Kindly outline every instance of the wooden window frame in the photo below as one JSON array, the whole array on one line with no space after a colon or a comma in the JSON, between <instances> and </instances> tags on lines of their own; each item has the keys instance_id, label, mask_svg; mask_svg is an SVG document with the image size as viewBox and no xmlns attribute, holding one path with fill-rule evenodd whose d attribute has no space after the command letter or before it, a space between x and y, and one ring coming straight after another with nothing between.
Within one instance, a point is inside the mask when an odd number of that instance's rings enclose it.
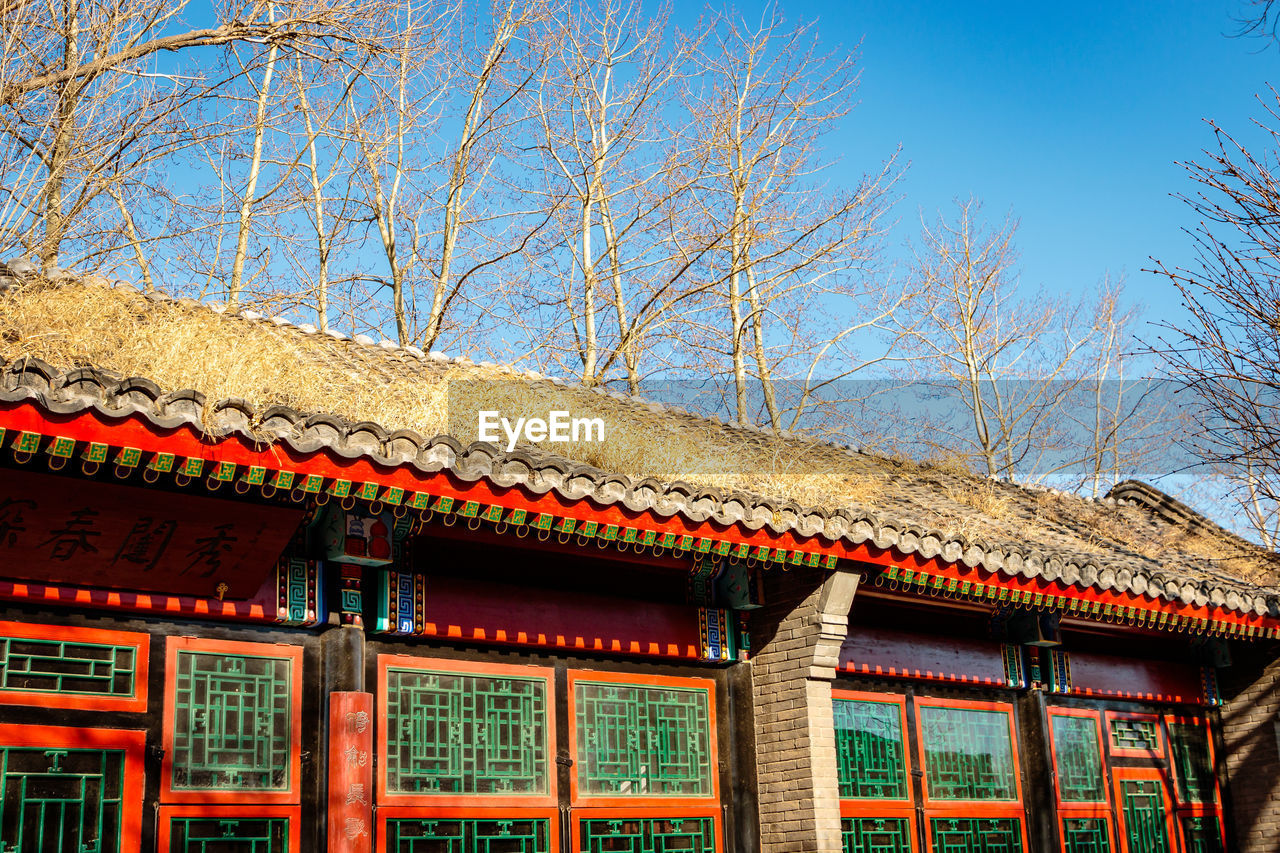
<instances>
[{"instance_id":1,"label":"wooden window frame","mask_svg":"<svg viewBox=\"0 0 1280 853\"><path fill-rule=\"evenodd\" d=\"M303 672L303 647L279 644L208 639L189 637L169 637L166 646L166 676L163 728L164 757L162 761L160 787L161 804L188 804L231 805L249 803L268 805L295 805L300 803L301 779L301 748ZM287 789L275 791L251 790L209 790L173 789L172 781L175 729L177 657L182 652L255 657L290 661L290 736L289 783Z\"/></svg>"},{"instance_id":2,"label":"wooden window frame","mask_svg":"<svg viewBox=\"0 0 1280 853\"><path fill-rule=\"evenodd\" d=\"M1217 772L1217 758L1211 723L1208 717L1203 715L1173 713L1164 715L1164 719L1170 776L1174 779L1170 796L1174 803L1176 829L1183 848L1188 846L1182 836L1182 817L1213 817L1217 818L1222 849L1227 850L1226 827L1221 785ZM1178 783L1180 779L1170 732L1174 724L1191 724L1203 727L1208 747L1210 767L1214 775L1213 798L1212 803L1201 803L1183 802L1180 797Z\"/></svg>"},{"instance_id":3,"label":"wooden window frame","mask_svg":"<svg viewBox=\"0 0 1280 853\"><path fill-rule=\"evenodd\" d=\"M125 754L121 795L120 836L119 850L124 852L141 849L142 815L145 796L145 763L146 731L126 729L80 728L0 723L0 745L20 748L84 750L122 750Z\"/></svg>"},{"instance_id":4,"label":"wooden window frame","mask_svg":"<svg viewBox=\"0 0 1280 853\"><path fill-rule=\"evenodd\" d=\"M376 836L373 849L378 853L388 853L388 821L394 819L430 819L495 820L547 819L549 823L549 853L557 853L560 849L560 810L555 807L521 807L476 805L464 807L460 806L407 806L399 805L387 806L379 805L375 812Z\"/></svg>"},{"instance_id":5,"label":"wooden window frame","mask_svg":"<svg viewBox=\"0 0 1280 853\"><path fill-rule=\"evenodd\" d=\"M1167 757L1167 736L1160 715L1155 713L1133 712L1106 710L1105 715L1106 724L1104 728L1106 750L1111 757L1163 760ZM1155 750L1133 749L1114 746L1111 736L1111 722L1118 719L1129 720L1141 720L1155 723L1157 735L1157 746Z\"/></svg>"},{"instance_id":6,"label":"wooden window frame","mask_svg":"<svg viewBox=\"0 0 1280 853\"><path fill-rule=\"evenodd\" d=\"M1051 706L1046 709L1046 725L1056 809L1057 828L1061 850L1066 853L1066 839L1062 821L1070 819L1099 819L1105 821L1109 840L1115 850L1117 828L1111 807L1112 795L1107 763L1108 731L1104 726L1100 710ZM1059 771L1053 722L1054 717L1069 717L1093 720L1098 737L1098 757L1104 798L1097 802L1064 801L1059 786Z\"/></svg>"},{"instance_id":7,"label":"wooden window frame","mask_svg":"<svg viewBox=\"0 0 1280 853\"><path fill-rule=\"evenodd\" d=\"M1132 850L1129 847L1122 788L1121 782L1128 779L1143 781L1155 781L1161 784L1166 812L1166 830L1169 843L1169 853L1175 853L1180 847L1181 834L1172 792L1169 790L1168 775L1163 767L1133 767L1113 767L1113 774L1115 797L1115 809L1117 817L1117 830L1121 853L1144 853L1144 851Z\"/></svg>"},{"instance_id":8,"label":"wooden window frame","mask_svg":"<svg viewBox=\"0 0 1280 853\"><path fill-rule=\"evenodd\" d=\"M907 781L905 798L887 799L840 798L840 818L864 818L907 819L909 828L909 835L912 853L919 853L919 841L912 770L913 765L909 726L906 711L907 698L905 694L847 690L833 687L831 699L896 705L898 711L901 731L904 768Z\"/></svg>"},{"instance_id":9,"label":"wooden window frame","mask_svg":"<svg viewBox=\"0 0 1280 853\"><path fill-rule=\"evenodd\" d=\"M1008 702L953 699L915 696L913 702L918 767L921 777L923 835L928 849L933 850L931 823L934 818L944 819L959 818L1000 820L1014 818L1018 822L1023 850L1028 850L1028 830L1022 783L1021 761L1014 703ZM928 769L921 708L950 708L1001 713L1005 718L1008 728L1016 796L1016 800L932 800L929 795Z\"/></svg>"},{"instance_id":10,"label":"wooden window frame","mask_svg":"<svg viewBox=\"0 0 1280 853\"><path fill-rule=\"evenodd\" d=\"M583 820L631 819L636 820L697 818L709 818L712 822L715 851L724 851L723 829L719 807L715 808L679 805L673 802L669 806L649 805L629 808L613 807L605 807L575 808L570 811L570 853L583 853L580 826Z\"/></svg>"},{"instance_id":11,"label":"wooden window frame","mask_svg":"<svg viewBox=\"0 0 1280 853\"><path fill-rule=\"evenodd\" d=\"M378 758L375 783L380 826L384 825L380 814L389 807L413 807L418 814L423 808L434 814L439 810L453 808L449 815L455 818L492 807L531 809L538 807L554 807L558 802L557 778L556 703L554 668L544 666L507 664L382 653L378 658L378 679L375 708L379 710L375 751ZM459 675L494 676L509 676L529 681L541 681L544 689L547 792L535 794L490 794L474 793L458 794L406 793L390 791L387 784L388 728L384 711L388 706L388 682L391 669L450 673Z\"/></svg>"},{"instance_id":12,"label":"wooden window frame","mask_svg":"<svg viewBox=\"0 0 1280 853\"><path fill-rule=\"evenodd\" d=\"M31 640L125 646L133 648L135 662L133 692L128 696L106 696L90 694L61 693L54 691L0 689L0 705L17 705L102 712L144 713L147 709L150 635L145 633L74 626L0 621L0 636Z\"/></svg>"},{"instance_id":13,"label":"wooden window frame","mask_svg":"<svg viewBox=\"0 0 1280 853\"><path fill-rule=\"evenodd\" d=\"M710 678L671 676L592 670L572 669L567 672L567 707L569 738L568 748L570 757L576 763L570 769L570 803L574 808L601 807L632 812L647 810L659 817L683 808L702 809L695 816L705 816L711 808L718 814L720 807L720 781L718 741L719 731L716 704L716 681ZM708 766L711 779L711 793L707 796L660 795L651 794L628 797L583 794L579 791L577 766L578 756L578 739L576 705L576 686L579 681L591 683L612 683L626 686L693 689L704 690L707 696L709 753Z\"/></svg>"},{"instance_id":14,"label":"wooden window frame","mask_svg":"<svg viewBox=\"0 0 1280 853\"><path fill-rule=\"evenodd\" d=\"M301 853L301 810L299 806L283 805L251 805L245 804L213 806L206 804L160 805L157 816L157 851L168 853L171 843L171 818L196 817L213 820L230 819L264 819L287 818L289 826L287 848L288 853Z\"/></svg>"}]
</instances>

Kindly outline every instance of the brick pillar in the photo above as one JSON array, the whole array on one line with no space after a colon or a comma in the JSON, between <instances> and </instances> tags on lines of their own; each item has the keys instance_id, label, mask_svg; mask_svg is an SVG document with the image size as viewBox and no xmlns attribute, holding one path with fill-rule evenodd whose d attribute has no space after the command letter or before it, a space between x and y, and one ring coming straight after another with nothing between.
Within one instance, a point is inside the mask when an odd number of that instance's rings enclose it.
<instances>
[{"instance_id":1,"label":"brick pillar","mask_svg":"<svg viewBox=\"0 0 1280 853\"><path fill-rule=\"evenodd\" d=\"M1222 707L1223 762L1229 786L1231 812L1226 816L1233 824L1239 853L1273 853L1280 837L1280 750L1276 744L1280 734L1280 659L1267 662L1242 660L1247 656L1237 653L1235 665L1220 672L1224 695L1229 697Z\"/></svg>"},{"instance_id":2,"label":"brick pillar","mask_svg":"<svg viewBox=\"0 0 1280 853\"><path fill-rule=\"evenodd\" d=\"M756 755L762 853L838 853L842 850L831 682L834 678L840 647L848 632L848 614L858 582L857 573L798 568L785 572L774 569L765 574L765 607L751 615L753 700L755 704Z\"/></svg>"}]
</instances>

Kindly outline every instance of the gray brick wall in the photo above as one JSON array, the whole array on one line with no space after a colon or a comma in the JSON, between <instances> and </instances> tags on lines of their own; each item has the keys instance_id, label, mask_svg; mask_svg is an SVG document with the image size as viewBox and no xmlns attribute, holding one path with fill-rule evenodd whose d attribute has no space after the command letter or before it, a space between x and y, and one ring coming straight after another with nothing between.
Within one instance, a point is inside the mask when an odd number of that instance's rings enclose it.
<instances>
[{"instance_id":1,"label":"gray brick wall","mask_svg":"<svg viewBox=\"0 0 1280 853\"><path fill-rule=\"evenodd\" d=\"M1273 853L1280 848L1280 751L1277 747L1277 726L1280 722L1280 659L1265 665L1238 660L1236 665L1222 671L1224 694L1230 697L1222 707L1222 761L1230 787L1231 809L1239 853Z\"/></svg>"},{"instance_id":2,"label":"gray brick wall","mask_svg":"<svg viewBox=\"0 0 1280 853\"><path fill-rule=\"evenodd\" d=\"M839 804L831 686L841 644L847 634L849 606L856 586L857 574L807 569L771 570L765 576L765 608L752 614L752 668L762 853L806 851L837 853L841 850Z\"/></svg>"}]
</instances>

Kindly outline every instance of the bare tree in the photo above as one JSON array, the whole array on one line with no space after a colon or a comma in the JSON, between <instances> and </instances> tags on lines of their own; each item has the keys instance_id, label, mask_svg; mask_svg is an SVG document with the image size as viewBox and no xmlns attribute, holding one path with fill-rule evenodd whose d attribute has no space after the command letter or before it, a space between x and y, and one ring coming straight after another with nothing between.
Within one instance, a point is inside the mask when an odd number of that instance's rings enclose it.
<instances>
[{"instance_id":1,"label":"bare tree","mask_svg":"<svg viewBox=\"0 0 1280 853\"><path fill-rule=\"evenodd\" d=\"M1158 262L1155 270L1176 286L1187 312L1187 320L1168 324L1154 348L1163 356L1173 377L1184 387L1188 406L1195 408L1195 428L1187 437L1194 454L1227 475L1237 507L1262 542L1272 549L1280 542L1280 242L1280 177L1274 155L1280 144L1280 96L1273 91L1262 128L1267 134L1265 153L1256 155L1215 124L1215 147L1198 163L1184 164L1197 186L1196 193L1182 197L1199 221L1189 232L1197 249L1195 265L1171 268Z\"/></svg>"},{"instance_id":2,"label":"bare tree","mask_svg":"<svg viewBox=\"0 0 1280 853\"><path fill-rule=\"evenodd\" d=\"M588 385L620 373L633 391L639 387L643 341L662 316L681 300L682 271L672 267L672 247L666 240L671 217L689 183L678 180L675 165L688 153L679 149L671 125L676 89L688 84L689 60L698 41L668 26L669 7L646 16L638 5L620 0L575 3L551 28L548 39L553 48L526 100L540 131L542 209L557 210L555 240L565 249L549 256L551 286L535 291L531 299L543 303L537 318L559 332L545 345L553 359L564 358Z\"/></svg>"},{"instance_id":3,"label":"bare tree","mask_svg":"<svg viewBox=\"0 0 1280 853\"><path fill-rule=\"evenodd\" d=\"M1087 375L1083 357L1097 332L1096 313L1083 304L1039 294L1028 300L1019 295L1013 239L1018 225L1009 218L993 229L980 220L980 205L971 200L958 203L954 221L941 217L933 224L924 223L915 256L920 298L913 310L927 314L926 321L904 332L919 360L912 365L924 382L939 383L943 399L957 402L964 418L942 418L932 425L937 447L970 457L985 474L1016 479L1035 479L1045 475L1044 455L1072 441L1062 418L1064 403L1075 398Z\"/></svg>"},{"instance_id":4,"label":"bare tree","mask_svg":"<svg viewBox=\"0 0 1280 853\"><path fill-rule=\"evenodd\" d=\"M856 78L853 57L847 52L820 53L812 26L785 28L775 8L755 28L726 14L698 54L703 86L688 98L700 154L693 161L698 171L695 219L684 254L699 259L698 273L708 298L694 322L701 324L698 349L725 357L733 388L731 409L740 420L755 420L748 383L758 381L767 421L775 428L799 426L814 392L813 379L824 369L828 380L845 377L866 365L849 346L869 330L883 326L906 296L884 294L866 276L895 174L892 159L850 187L830 186L823 178L832 161L821 148L822 138L838 129L852 107ZM801 376L801 390L787 401L777 398L778 380ZM815 323L832 316L845 318L815 334Z\"/></svg>"},{"instance_id":5,"label":"bare tree","mask_svg":"<svg viewBox=\"0 0 1280 853\"><path fill-rule=\"evenodd\" d=\"M224 5L220 22L211 27L187 27L182 19L188 3L159 0L65 0L61 4L9 3L0 10L6 47L0 79L0 126L5 150L0 154L3 182L9 191L1 240L6 249L20 246L36 254L47 271L59 265L68 239L87 241L86 255L101 257L103 233L116 233L114 226L103 229L99 207L114 213L130 195L120 189L160 160L193 143L173 117L216 86L200 69L185 68L180 61L197 49L252 44L260 51L290 45L315 53L329 52L337 43L365 43L381 19L368 0L283 0L271 4L243 1Z\"/></svg>"}]
</instances>

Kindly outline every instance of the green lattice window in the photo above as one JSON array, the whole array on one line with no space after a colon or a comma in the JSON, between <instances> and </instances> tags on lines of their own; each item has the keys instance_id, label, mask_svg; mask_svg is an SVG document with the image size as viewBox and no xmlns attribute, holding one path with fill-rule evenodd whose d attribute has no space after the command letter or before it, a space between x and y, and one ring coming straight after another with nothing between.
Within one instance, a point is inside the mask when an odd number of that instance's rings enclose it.
<instances>
[{"instance_id":1,"label":"green lattice window","mask_svg":"<svg viewBox=\"0 0 1280 853\"><path fill-rule=\"evenodd\" d=\"M584 853L715 853L715 840L714 821L709 817L688 818L616 818L584 819L579 822L581 849Z\"/></svg>"},{"instance_id":2,"label":"green lattice window","mask_svg":"<svg viewBox=\"0 0 1280 853\"><path fill-rule=\"evenodd\" d=\"M1215 798L1215 776L1212 764L1207 730L1203 722L1186 722L1170 721L1169 734L1179 800L1185 803L1213 803Z\"/></svg>"},{"instance_id":3,"label":"green lattice window","mask_svg":"<svg viewBox=\"0 0 1280 853\"><path fill-rule=\"evenodd\" d=\"M292 661L288 659L187 651L180 651L176 658L171 786L175 789L287 790L290 785L289 772L292 718Z\"/></svg>"},{"instance_id":4,"label":"green lattice window","mask_svg":"<svg viewBox=\"0 0 1280 853\"><path fill-rule=\"evenodd\" d=\"M125 751L119 750L88 750L0 747L0 849L9 853L42 853L46 851L73 851L77 853L116 853L120 851L124 782Z\"/></svg>"},{"instance_id":5,"label":"green lattice window","mask_svg":"<svg viewBox=\"0 0 1280 853\"><path fill-rule=\"evenodd\" d=\"M1213 816L1182 816L1181 823L1186 853L1222 853L1223 849L1221 826L1218 818Z\"/></svg>"},{"instance_id":6,"label":"green lattice window","mask_svg":"<svg viewBox=\"0 0 1280 853\"><path fill-rule=\"evenodd\" d=\"M1101 749L1097 724L1094 718L1056 714L1051 716L1053 745L1060 800L1067 802L1105 802L1105 793Z\"/></svg>"},{"instance_id":7,"label":"green lattice window","mask_svg":"<svg viewBox=\"0 0 1280 853\"><path fill-rule=\"evenodd\" d=\"M840 797L854 799L906 799L909 794L900 708L896 703L840 699L833 701Z\"/></svg>"},{"instance_id":8,"label":"green lattice window","mask_svg":"<svg viewBox=\"0 0 1280 853\"><path fill-rule=\"evenodd\" d=\"M574 698L577 730L577 769L579 790L584 793L629 796L710 796L713 792L711 757L711 727L707 689L658 687L577 681Z\"/></svg>"},{"instance_id":9,"label":"green lattice window","mask_svg":"<svg viewBox=\"0 0 1280 853\"><path fill-rule=\"evenodd\" d=\"M1111 718L1109 721L1110 735L1112 747L1116 749L1158 752L1160 747L1158 722L1153 720L1126 718Z\"/></svg>"},{"instance_id":10,"label":"green lattice window","mask_svg":"<svg viewBox=\"0 0 1280 853\"><path fill-rule=\"evenodd\" d=\"M115 697L129 697L134 695L137 650L134 646L58 641L0 636L0 690L78 694Z\"/></svg>"},{"instance_id":11,"label":"green lattice window","mask_svg":"<svg viewBox=\"0 0 1280 853\"><path fill-rule=\"evenodd\" d=\"M385 850L389 853L550 853L551 844L549 820L545 819L511 819L489 820L459 819L396 819L388 819L386 826L387 839Z\"/></svg>"},{"instance_id":12,"label":"green lattice window","mask_svg":"<svg viewBox=\"0 0 1280 853\"><path fill-rule=\"evenodd\" d=\"M991 819L970 818L933 818L930 822L933 853L1022 853L1021 821L1014 818Z\"/></svg>"},{"instance_id":13,"label":"green lattice window","mask_svg":"<svg viewBox=\"0 0 1280 853\"><path fill-rule=\"evenodd\" d=\"M242 817L223 819L208 817L172 817L170 821L170 844L167 853L285 853L288 849L289 821L285 818L248 818Z\"/></svg>"},{"instance_id":14,"label":"green lattice window","mask_svg":"<svg viewBox=\"0 0 1280 853\"><path fill-rule=\"evenodd\" d=\"M417 669L389 669L387 676L387 733L386 775L388 790L399 793L442 794L548 794L546 681L539 678L482 675Z\"/></svg>"},{"instance_id":15,"label":"green lattice window","mask_svg":"<svg viewBox=\"0 0 1280 853\"><path fill-rule=\"evenodd\" d=\"M912 853L910 822L905 818L884 818L857 817L841 819L842 831L843 853Z\"/></svg>"},{"instance_id":16,"label":"green lattice window","mask_svg":"<svg viewBox=\"0 0 1280 853\"><path fill-rule=\"evenodd\" d=\"M1010 732L1010 715L1004 711L921 705L917 707L924 750L929 799L935 800L1017 800L1016 776Z\"/></svg>"},{"instance_id":17,"label":"green lattice window","mask_svg":"<svg viewBox=\"0 0 1280 853\"><path fill-rule=\"evenodd\" d=\"M1156 780L1143 780L1125 779L1120 781L1121 804L1129 850L1145 853L1170 853L1171 849L1166 820L1167 816L1163 795L1163 784Z\"/></svg>"},{"instance_id":18,"label":"green lattice window","mask_svg":"<svg viewBox=\"0 0 1280 853\"><path fill-rule=\"evenodd\" d=\"M1112 848L1109 821L1101 817L1075 818L1067 817L1062 820L1063 841L1066 853L1111 853Z\"/></svg>"}]
</instances>

